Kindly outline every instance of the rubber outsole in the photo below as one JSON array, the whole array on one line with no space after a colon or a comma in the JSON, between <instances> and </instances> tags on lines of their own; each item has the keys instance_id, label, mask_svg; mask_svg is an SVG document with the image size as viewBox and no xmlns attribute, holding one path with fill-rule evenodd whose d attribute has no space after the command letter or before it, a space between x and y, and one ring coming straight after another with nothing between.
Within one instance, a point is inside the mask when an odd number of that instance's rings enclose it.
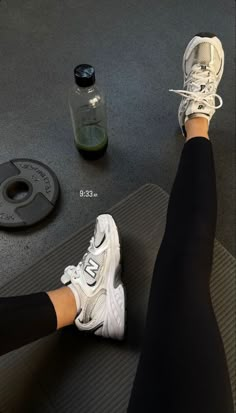
<instances>
[{"instance_id":1,"label":"rubber outsole","mask_svg":"<svg viewBox=\"0 0 236 413\"><path fill-rule=\"evenodd\" d=\"M124 270L123 249L123 243L120 231L119 232L119 228L114 218L112 217L115 223L117 230L119 243L120 249L120 265L121 269L120 274L120 284L122 285L124 293L124 306L125 310L124 325L124 333L122 338L120 339L123 340L124 340L126 336L127 332L127 327L128 319L127 315L128 311L127 306L127 290L124 284L122 279L122 275Z\"/></svg>"},{"instance_id":2,"label":"rubber outsole","mask_svg":"<svg viewBox=\"0 0 236 413\"><path fill-rule=\"evenodd\" d=\"M124 285L122 281L122 276L123 268L122 261L121 238L118 227L112 215L108 214L110 216L108 220L110 226L112 230L116 232L116 234L113 242L115 242L114 247L119 248L119 259L116 264L115 273L113 283L113 285L107 286L109 292L109 288L113 290L120 289L120 293L123 297L122 296L122 301L124 309L120 312L120 316L122 321L122 323L118 328L117 324L117 331L115 331L111 328L112 326L112 317L110 320L110 316L106 317L104 321L104 327L101 333L102 336L107 338L119 340L120 341L124 339L126 323L126 298L125 289ZM111 297L110 299L108 294L107 299L107 303L106 305L108 309L112 304ZM111 292L111 296L115 293ZM109 315L109 309L107 313Z\"/></svg>"},{"instance_id":3,"label":"rubber outsole","mask_svg":"<svg viewBox=\"0 0 236 413\"><path fill-rule=\"evenodd\" d=\"M214 33L206 32L202 32L195 34L194 38L195 36L202 37L208 37L210 38L217 37Z\"/></svg>"},{"instance_id":4,"label":"rubber outsole","mask_svg":"<svg viewBox=\"0 0 236 413\"><path fill-rule=\"evenodd\" d=\"M124 297L125 301L124 305L125 309L124 331L123 340L125 339L127 335L128 323L128 315L127 296L127 289L124 284L122 279L122 275L124 271L123 249L123 243L122 238L120 234L119 228L116 222L115 222L117 229L119 241L120 249L120 257L121 275L121 282L124 292Z\"/></svg>"}]
</instances>

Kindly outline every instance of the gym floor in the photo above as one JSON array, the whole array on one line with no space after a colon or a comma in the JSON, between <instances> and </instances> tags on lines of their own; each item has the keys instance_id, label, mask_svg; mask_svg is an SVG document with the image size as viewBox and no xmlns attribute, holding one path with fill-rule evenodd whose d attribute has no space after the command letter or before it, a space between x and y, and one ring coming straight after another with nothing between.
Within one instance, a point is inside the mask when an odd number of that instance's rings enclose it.
<instances>
[{"instance_id":1,"label":"gym floor","mask_svg":"<svg viewBox=\"0 0 236 413\"><path fill-rule=\"evenodd\" d=\"M62 1L0 0L0 126L1 136L0 163L16 158L27 158L39 160L51 167L58 177L61 188L61 198L55 213L40 224L23 231L1 231L0 248L0 286L16 276L58 243L105 211L143 184L156 183L170 194L184 142L178 123L177 113L181 97L168 91L168 89L183 89L182 57L187 44L196 33L203 31L213 32L221 39L225 52L225 67L224 74L217 92L223 98L223 107L216 111L210 126L210 135L214 148L218 195L218 217L216 237L231 254L235 257L235 42L234 23L235 7L233 1L218 2L207 0L200 2L178 2L171 0L156 1L114 0L72 0ZM107 100L109 145L107 154L100 160L93 162L84 161L77 152L73 142L73 135L67 100L68 90L74 83L73 68L80 63L87 63L95 66L97 82L105 93ZM94 191L99 196L89 199L80 197L80 189Z\"/></svg>"}]
</instances>

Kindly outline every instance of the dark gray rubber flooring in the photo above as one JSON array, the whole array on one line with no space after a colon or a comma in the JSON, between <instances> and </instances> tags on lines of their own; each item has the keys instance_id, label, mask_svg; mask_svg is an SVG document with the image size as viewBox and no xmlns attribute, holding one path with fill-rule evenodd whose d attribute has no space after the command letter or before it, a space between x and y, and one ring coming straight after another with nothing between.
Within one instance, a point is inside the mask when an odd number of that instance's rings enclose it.
<instances>
[{"instance_id":1,"label":"dark gray rubber flooring","mask_svg":"<svg viewBox=\"0 0 236 413\"><path fill-rule=\"evenodd\" d=\"M214 148L218 191L218 207L217 238L235 257L235 49L235 2L231 0L220 1L208 0L201 2L193 0L98 0L0 0L0 163L19 157L37 159L45 163L55 171L61 184L62 196L56 215L33 229L19 233L0 231L0 284L27 268L33 260L43 255L55 245L55 240L63 240L142 185L150 182L158 185L170 194L183 144L178 123L177 114L181 97L167 90L183 88L182 57L189 40L199 31L208 31L216 33L222 41L225 51L225 70L218 91L224 102L223 107L216 111L211 123L210 133ZM74 147L72 130L67 101L68 88L73 84L73 67L80 63L90 63L95 66L98 82L107 95L109 147L106 157L92 164L80 159ZM88 199L80 198L80 189L91 189L98 194L98 198Z\"/></svg>"},{"instance_id":2,"label":"dark gray rubber flooring","mask_svg":"<svg viewBox=\"0 0 236 413\"><path fill-rule=\"evenodd\" d=\"M95 336L87 337L72 326L0 358L0 412L4 413L49 412L66 413L125 413L139 357L140 345L144 325L151 279L156 256L164 233L168 198L167 193L155 185L148 184L142 187L108 211L112 214L116 221L122 238L123 264L124 266L123 279L127 289L128 326L126 340L122 343L103 339ZM16 277L14 281L1 286L0 295L22 294L51 289L60 285L59 279L66 265L77 263L87 248L89 240L93 233L94 221L54 249L46 256L35 263L23 273ZM235 383L234 369L235 351L235 317L234 308L235 286L235 258L215 239L214 258L211 283L211 291L213 303L223 340L233 388Z\"/></svg>"}]
</instances>

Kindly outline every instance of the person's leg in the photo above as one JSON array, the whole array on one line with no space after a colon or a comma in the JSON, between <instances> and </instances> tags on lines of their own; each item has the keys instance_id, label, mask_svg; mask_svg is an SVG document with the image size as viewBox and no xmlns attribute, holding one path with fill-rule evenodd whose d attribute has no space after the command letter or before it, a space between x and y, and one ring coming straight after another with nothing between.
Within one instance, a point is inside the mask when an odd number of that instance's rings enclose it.
<instances>
[{"instance_id":1,"label":"person's leg","mask_svg":"<svg viewBox=\"0 0 236 413\"><path fill-rule=\"evenodd\" d=\"M93 333L104 337L122 340L124 336L125 326L125 298L123 284L121 280L120 249L118 229L112 216L108 214L102 214L97 217L93 236L87 251L77 266L69 265L65 269L60 281L67 286L53 291L15 297L0 298L0 355L4 354L45 336L61 328L74 323L79 330Z\"/></svg>"},{"instance_id":2,"label":"person's leg","mask_svg":"<svg viewBox=\"0 0 236 413\"><path fill-rule=\"evenodd\" d=\"M52 333L57 330L68 325L73 324L77 311L76 302L73 294L70 288L66 287L61 288L47 293L43 292L23 296L9 297L0 297L0 332L1 336L0 343L0 356L4 354Z\"/></svg>"},{"instance_id":3,"label":"person's leg","mask_svg":"<svg viewBox=\"0 0 236 413\"><path fill-rule=\"evenodd\" d=\"M233 413L233 406L230 382L223 345L211 302L209 288L217 214L216 180L212 145L208 136L208 130L201 119L196 118L186 122L187 138L182 153L178 169L169 200L165 233L156 260L149 301L143 346L127 413L147 412L168 413Z\"/></svg>"}]
</instances>

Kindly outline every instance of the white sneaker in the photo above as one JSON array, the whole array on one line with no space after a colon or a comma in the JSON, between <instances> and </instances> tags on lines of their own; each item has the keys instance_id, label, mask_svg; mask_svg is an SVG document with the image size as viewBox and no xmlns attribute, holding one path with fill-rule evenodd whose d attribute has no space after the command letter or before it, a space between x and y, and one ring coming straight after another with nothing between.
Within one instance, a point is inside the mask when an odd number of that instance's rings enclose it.
<instances>
[{"instance_id":1,"label":"white sneaker","mask_svg":"<svg viewBox=\"0 0 236 413\"><path fill-rule=\"evenodd\" d=\"M118 231L114 220L111 215L104 214L97 217L94 235L90 241L90 245L87 252L78 266L69 266L65 269L64 274L61 278L62 283L69 286L75 294L78 294L80 305L80 310L75 320L75 323L79 330L93 332L97 335L120 340L124 338L125 322L125 297L123 285L121 281L120 246Z\"/></svg>"},{"instance_id":2,"label":"white sneaker","mask_svg":"<svg viewBox=\"0 0 236 413\"><path fill-rule=\"evenodd\" d=\"M203 117L207 119L209 124L216 110L223 106L223 100L216 92L224 70L224 52L221 41L213 33L206 33L202 32L195 35L186 48L183 58L182 66L184 75L184 86L185 90L177 90L169 89L169 91L174 92L183 96L179 107L178 116L179 123L183 136L187 138L184 122L193 117ZM220 104L215 107L215 100L216 96L219 100Z\"/></svg>"}]
</instances>

